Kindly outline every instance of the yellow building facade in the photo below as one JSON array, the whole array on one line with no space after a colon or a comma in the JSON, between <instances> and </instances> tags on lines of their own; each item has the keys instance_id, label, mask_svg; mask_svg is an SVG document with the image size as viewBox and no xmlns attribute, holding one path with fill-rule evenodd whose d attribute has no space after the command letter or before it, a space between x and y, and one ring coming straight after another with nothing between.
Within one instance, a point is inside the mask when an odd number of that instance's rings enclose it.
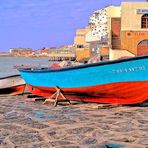
<instances>
[{"instance_id":1,"label":"yellow building facade","mask_svg":"<svg viewBox=\"0 0 148 148\"><path fill-rule=\"evenodd\" d=\"M76 58L79 62L80 61L82 60L90 57L90 53L89 46L90 45L87 41L86 43L86 36L87 34L90 30L90 26L88 26L82 29L77 29L76 31L76 35L74 39L74 49L76 52Z\"/></svg>"},{"instance_id":2,"label":"yellow building facade","mask_svg":"<svg viewBox=\"0 0 148 148\"><path fill-rule=\"evenodd\" d=\"M148 54L148 2L123 2L121 5L122 10L121 19L121 49L123 49L127 50L137 56L137 55L141 55Z\"/></svg>"},{"instance_id":3,"label":"yellow building facade","mask_svg":"<svg viewBox=\"0 0 148 148\"><path fill-rule=\"evenodd\" d=\"M109 31L111 40L110 41L110 60L118 59L118 58L130 56L138 56L148 54L148 2L122 2L121 5L121 13L120 17L111 17L111 21L110 25L111 30Z\"/></svg>"},{"instance_id":4,"label":"yellow building facade","mask_svg":"<svg viewBox=\"0 0 148 148\"><path fill-rule=\"evenodd\" d=\"M89 31L90 30L90 26L88 26L86 27L81 29L77 29L76 31L76 35L74 39L74 46L76 51L81 51L85 49L86 47L87 49L89 45L90 44L86 42L86 35Z\"/></svg>"}]
</instances>

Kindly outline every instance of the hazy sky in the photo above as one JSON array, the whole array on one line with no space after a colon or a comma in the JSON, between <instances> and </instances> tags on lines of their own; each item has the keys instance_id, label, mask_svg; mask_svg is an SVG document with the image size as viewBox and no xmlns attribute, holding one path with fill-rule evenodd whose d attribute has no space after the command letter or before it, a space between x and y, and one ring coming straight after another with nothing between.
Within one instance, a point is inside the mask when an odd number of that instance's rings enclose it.
<instances>
[{"instance_id":1,"label":"hazy sky","mask_svg":"<svg viewBox=\"0 0 148 148\"><path fill-rule=\"evenodd\" d=\"M11 47L30 47L34 49L38 49L43 47L56 46L64 45L73 44L74 37L76 29L85 27L88 23L89 17L92 15L93 11L97 10L104 7L112 4L115 5L120 5L122 0L0 0L0 52L8 51ZM129 0L132 1L145 1L143 0Z\"/></svg>"}]
</instances>

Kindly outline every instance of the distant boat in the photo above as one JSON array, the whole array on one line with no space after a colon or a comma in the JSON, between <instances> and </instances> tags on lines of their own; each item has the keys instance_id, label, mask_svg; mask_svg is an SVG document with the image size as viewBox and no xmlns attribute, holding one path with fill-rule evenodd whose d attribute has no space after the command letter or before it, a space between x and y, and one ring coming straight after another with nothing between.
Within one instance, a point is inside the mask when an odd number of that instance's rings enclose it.
<instances>
[{"instance_id":1,"label":"distant boat","mask_svg":"<svg viewBox=\"0 0 148 148\"><path fill-rule=\"evenodd\" d=\"M11 76L0 78L0 95L6 94L11 95L15 95L22 94L24 91L26 83L25 82L21 77L20 75L13 75Z\"/></svg>"},{"instance_id":2,"label":"distant boat","mask_svg":"<svg viewBox=\"0 0 148 148\"><path fill-rule=\"evenodd\" d=\"M123 59L116 60L112 61L101 62L90 64L81 65L55 69L49 68L27 68L29 69L22 68L18 69L21 75L26 82L31 93L41 96L48 97L52 95L55 91L54 87L58 86L66 97L70 100L80 100L86 102L110 103L113 104L134 104L142 102L148 99L148 55L146 56L142 56Z\"/></svg>"}]
</instances>

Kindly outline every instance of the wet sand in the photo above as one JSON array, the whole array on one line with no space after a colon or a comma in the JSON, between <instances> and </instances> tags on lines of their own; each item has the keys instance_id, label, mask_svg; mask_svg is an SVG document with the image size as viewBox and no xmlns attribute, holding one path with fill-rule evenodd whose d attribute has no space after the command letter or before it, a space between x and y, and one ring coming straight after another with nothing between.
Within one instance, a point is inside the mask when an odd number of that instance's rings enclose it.
<instances>
[{"instance_id":1,"label":"wet sand","mask_svg":"<svg viewBox=\"0 0 148 148\"><path fill-rule=\"evenodd\" d=\"M52 147L57 148L111 148L121 148L125 147L130 148L144 148L148 147L148 103L143 104L143 106L125 106L105 107L101 107L104 105L96 104L83 104L81 103L69 105L59 105L55 107L51 105L43 105L41 101L37 101L33 102L31 98L27 98L27 94L20 96L0 96L0 147L5 148L48 148Z\"/></svg>"}]
</instances>

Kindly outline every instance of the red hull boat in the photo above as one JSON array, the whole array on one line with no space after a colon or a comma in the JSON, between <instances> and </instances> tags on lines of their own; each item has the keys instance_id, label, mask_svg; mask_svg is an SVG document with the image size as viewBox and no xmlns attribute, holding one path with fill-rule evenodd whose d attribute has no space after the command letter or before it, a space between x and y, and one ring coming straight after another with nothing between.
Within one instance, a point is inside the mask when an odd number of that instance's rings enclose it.
<instances>
[{"instance_id":1,"label":"red hull boat","mask_svg":"<svg viewBox=\"0 0 148 148\"><path fill-rule=\"evenodd\" d=\"M134 104L139 103L145 101L145 98L148 98L148 83L146 82L122 82L118 83L106 84L102 85L89 87L73 89L74 88L62 89L61 90L66 97L71 100L75 100L78 101L80 100L84 102L98 102L98 98L99 96L99 101L104 103L121 104ZM42 87L35 87L27 84L27 86L30 92L39 96L50 97L52 94L56 92L56 89L54 88ZM100 92L98 97L98 94L95 92ZM128 100L126 99L127 97L128 99Z\"/></svg>"},{"instance_id":2,"label":"red hull boat","mask_svg":"<svg viewBox=\"0 0 148 148\"><path fill-rule=\"evenodd\" d=\"M143 102L148 99L148 55L144 56L140 56L112 61L101 62L76 66L72 66L68 67L54 69L52 68L38 68L18 69L21 75L26 82L31 93L40 96L49 97L59 92L58 88L59 88L61 92L64 96L70 100L77 100L87 102L109 103L114 104L134 104Z\"/></svg>"},{"instance_id":3,"label":"red hull boat","mask_svg":"<svg viewBox=\"0 0 148 148\"><path fill-rule=\"evenodd\" d=\"M26 86L25 82L21 77L20 75L14 75L12 76L11 76L0 78L0 95L8 94L9 95L14 95L23 94L24 90L25 90L25 86Z\"/></svg>"}]
</instances>

